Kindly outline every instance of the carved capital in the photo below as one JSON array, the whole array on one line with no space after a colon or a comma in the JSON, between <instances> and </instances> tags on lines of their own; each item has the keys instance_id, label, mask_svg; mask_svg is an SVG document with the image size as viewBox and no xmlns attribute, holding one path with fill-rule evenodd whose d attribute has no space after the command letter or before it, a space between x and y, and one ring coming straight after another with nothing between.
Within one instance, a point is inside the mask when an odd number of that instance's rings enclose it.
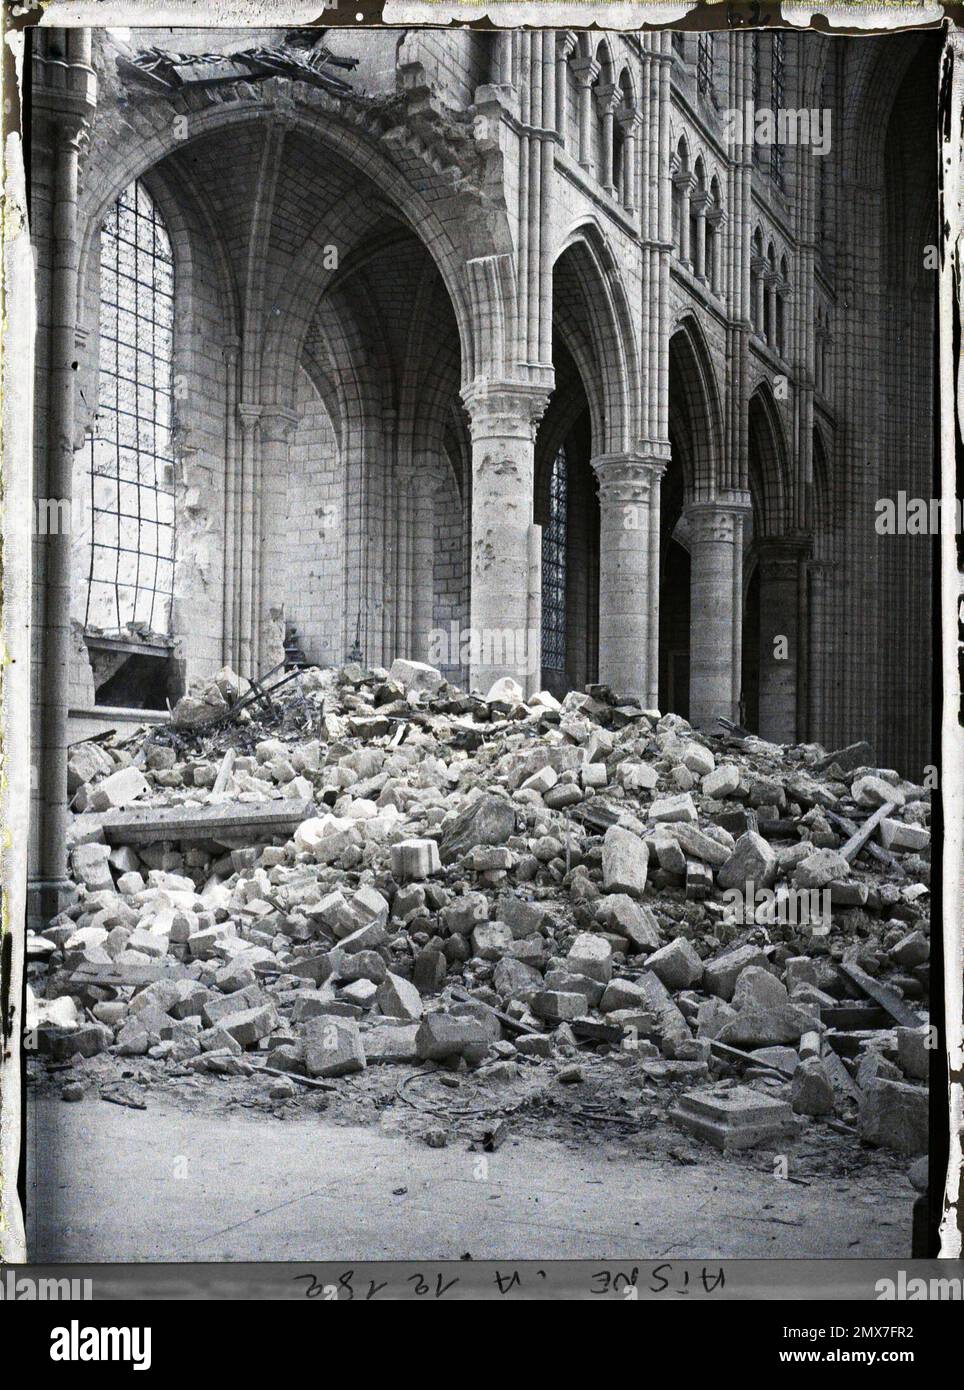
<instances>
[{"instance_id":1,"label":"carved capital","mask_svg":"<svg viewBox=\"0 0 964 1390\"><path fill-rule=\"evenodd\" d=\"M742 505L729 505L720 501L692 502L685 510L685 515L694 543L708 543L733 544L736 539L738 522L750 509Z\"/></svg>"},{"instance_id":2,"label":"carved capital","mask_svg":"<svg viewBox=\"0 0 964 1390\"><path fill-rule=\"evenodd\" d=\"M288 407L273 404L262 406L260 415L261 437L264 442L285 442L299 422L299 413Z\"/></svg>"},{"instance_id":3,"label":"carved capital","mask_svg":"<svg viewBox=\"0 0 964 1390\"><path fill-rule=\"evenodd\" d=\"M550 390L534 388L526 383L490 383L484 380L473 383L461 392L469 416L473 441L502 438L534 441L537 427L548 403Z\"/></svg>"},{"instance_id":4,"label":"carved capital","mask_svg":"<svg viewBox=\"0 0 964 1390\"><path fill-rule=\"evenodd\" d=\"M584 88L589 88L598 76L601 70L601 65L594 59L585 57L573 61L570 66L580 86Z\"/></svg>"},{"instance_id":5,"label":"carved capital","mask_svg":"<svg viewBox=\"0 0 964 1390\"><path fill-rule=\"evenodd\" d=\"M597 455L590 461L598 480L601 506L645 505L649 502L666 468L666 462L658 457L646 457L636 454L614 454Z\"/></svg>"}]
</instances>

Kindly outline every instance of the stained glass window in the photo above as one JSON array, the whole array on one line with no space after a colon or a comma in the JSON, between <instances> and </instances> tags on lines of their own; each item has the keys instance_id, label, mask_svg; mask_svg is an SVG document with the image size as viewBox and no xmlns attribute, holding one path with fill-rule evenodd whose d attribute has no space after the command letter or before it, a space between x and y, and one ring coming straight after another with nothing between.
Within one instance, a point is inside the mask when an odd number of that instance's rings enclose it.
<instances>
[{"instance_id":1,"label":"stained glass window","mask_svg":"<svg viewBox=\"0 0 964 1390\"><path fill-rule=\"evenodd\" d=\"M169 632L174 562L173 395L174 266L170 239L159 212L143 184L138 179L122 193L104 221L101 233L99 385L96 424L90 442L91 553L85 622L110 632L139 622L158 634Z\"/></svg>"},{"instance_id":2,"label":"stained glass window","mask_svg":"<svg viewBox=\"0 0 964 1390\"><path fill-rule=\"evenodd\" d=\"M564 449L560 449L553 464L549 488L549 505L547 522L543 530L542 569L542 666L550 670L564 672L566 664L567 510L567 463Z\"/></svg>"}]
</instances>

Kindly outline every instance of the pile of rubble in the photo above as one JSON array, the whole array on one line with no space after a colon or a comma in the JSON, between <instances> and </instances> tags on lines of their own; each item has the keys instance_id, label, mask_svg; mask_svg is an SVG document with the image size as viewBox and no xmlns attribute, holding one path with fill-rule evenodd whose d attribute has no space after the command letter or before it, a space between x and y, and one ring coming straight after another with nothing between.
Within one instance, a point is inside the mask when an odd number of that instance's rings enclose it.
<instances>
[{"instance_id":1,"label":"pile of rubble","mask_svg":"<svg viewBox=\"0 0 964 1390\"><path fill-rule=\"evenodd\" d=\"M29 941L31 1025L39 1055L55 1063L102 1053L149 1059L171 1072L275 1076L278 1095L389 1063L509 1081L531 1068L578 1083L584 1058L686 1086L670 1112L678 1127L726 1149L757 1145L815 1120L910 1157L924 1153L927 1139L929 792L874 763L866 743L829 753L817 746L778 747L734 729L707 738L677 715L660 715L597 685L559 701L500 680L484 699L455 689L432 667L399 659L389 670L305 668L273 694L226 671L178 703L169 724L85 742L70 748L72 905Z\"/></svg>"}]
</instances>

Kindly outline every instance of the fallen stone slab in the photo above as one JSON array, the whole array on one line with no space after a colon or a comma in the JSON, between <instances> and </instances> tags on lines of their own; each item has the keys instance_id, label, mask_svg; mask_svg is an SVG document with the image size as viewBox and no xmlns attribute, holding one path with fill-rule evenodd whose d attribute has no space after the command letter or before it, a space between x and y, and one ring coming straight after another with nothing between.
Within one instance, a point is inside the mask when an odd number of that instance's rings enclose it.
<instances>
[{"instance_id":1,"label":"fallen stone slab","mask_svg":"<svg viewBox=\"0 0 964 1390\"><path fill-rule=\"evenodd\" d=\"M102 824L103 833L108 845L151 846L163 841L186 843L213 840L227 847L242 847L266 842L276 837L289 838L300 823L313 815L316 810L312 802L279 799L254 802L222 802L205 806L148 807L104 816Z\"/></svg>"},{"instance_id":2,"label":"fallen stone slab","mask_svg":"<svg viewBox=\"0 0 964 1390\"><path fill-rule=\"evenodd\" d=\"M739 1048L752 1048L796 1042L807 1032L814 1029L815 1020L812 1015L794 1005L786 1004L769 1006L750 1004L738 1011L735 1017L724 1024L718 1035L718 1040L722 1043Z\"/></svg>"},{"instance_id":3,"label":"fallen stone slab","mask_svg":"<svg viewBox=\"0 0 964 1390\"><path fill-rule=\"evenodd\" d=\"M737 1086L704 1089L685 1093L669 1113L670 1120L684 1131L710 1143L723 1152L736 1151L779 1140L792 1122L791 1106L785 1101L764 1095L748 1087Z\"/></svg>"}]
</instances>

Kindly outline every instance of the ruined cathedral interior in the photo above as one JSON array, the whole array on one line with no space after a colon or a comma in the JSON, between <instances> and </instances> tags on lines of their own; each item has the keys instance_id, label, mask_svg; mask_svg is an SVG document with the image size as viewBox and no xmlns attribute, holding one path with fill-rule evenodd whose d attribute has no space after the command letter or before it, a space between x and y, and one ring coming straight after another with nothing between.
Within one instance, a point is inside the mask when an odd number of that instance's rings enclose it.
<instances>
[{"instance_id":1,"label":"ruined cathedral interior","mask_svg":"<svg viewBox=\"0 0 964 1390\"><path fill-rule=\"evenodd\" d=\"M37 29L31 47L30 219L36 260L35 498L70 498L71 528L36 538L33 759L38 771L34 884L63 877L64 745L118 723L158 719L194 681L227 666L249 677L287 660L390 666L397 655L430 661L455 683L484 692L502 675L557 694L597 681L704 728L723 717L776 742L870 740L883 762L919 779L930 758L932 542L926 537L876 533L878 499L932 496L935 453L936 95L940 39L924 32L865 38L761 32ZM822 115L822 143L733 138L732 113L791 110Z\"/></svg>"}]
</instances>

